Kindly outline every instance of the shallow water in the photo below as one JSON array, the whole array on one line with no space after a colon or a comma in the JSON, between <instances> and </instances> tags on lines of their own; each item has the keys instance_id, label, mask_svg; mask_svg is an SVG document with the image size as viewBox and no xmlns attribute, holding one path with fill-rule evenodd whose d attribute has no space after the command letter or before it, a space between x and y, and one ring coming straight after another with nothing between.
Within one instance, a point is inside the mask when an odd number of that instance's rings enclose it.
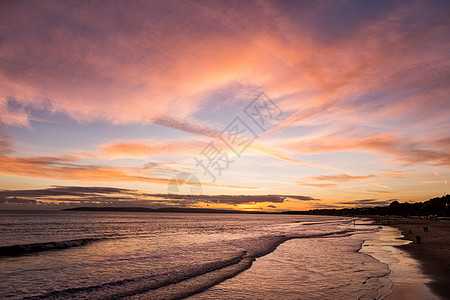
<instances>
[{"instance_id":1,"label":"shallow water","mask_svg":"<svg viewBox=\"0 0 450 300\"><path fill-rule=\"evenodd\" d=\"M361 252L372 256L382 262L388 264L391 271L388 277L392 283L393 287L393 293L386 298L392 300L402 299L417 300L425 299L430 300L438 300L440 298L432 292L426 284L432 280L422 272L421 263L414 259L406 252L396 246L404 245L411 243L411 241L403 240L403 236L398 229L386 226L384 226L376 234L377 238L372 240L367 240L363 245Z\"/></svg>"},{"instance_id":2,"label":"shallow water","mask_svg":"<svg viewBox=\"0 0 450 300\"><path fill-rule=\"evenodd\" d=\"M273 252L266 256L256 259L251 268L235 277L215 286L204 292L191 297L190 299L217 299L217 295L229 299L375 299L382 296L381 289L391 286L389 280L385 277L389 272L388 267L371 257L358 252L362 238L370 238L371 234L359 234L357 235L311 239L292 239L282 244Z\"/></svg>"},{"instance_id":3,"label":"shallow water","mask_svg":"<svg viewBox=\"0 0 450 300\"><path fill-rule=\"evenodd\" d=\"M352 296L375 298L389 285L382 279L389 273L386 265L366 255L357 252L363 240L373 238L376 230L373 226L353 226L351 219L338 217L235 214L191 214L100 212L0 212L0 255L1 270L0 298L17 299L36 296L40 298L104 299L125 297L132 298L171 298L184 297L210 289L193 297L212 298L216 297L254 298L281 295L285 298L327 298ZM10 252L13 245L20 245L21 252L13 257ZM283 284L269 285L274 277L281 280ZM263 260L257 257L269 258L269 262L257 267ZM253 289L263 281L266 289ZM288 280L293 278L299 279L295 284Z\"/></svg>"}]
</instances>

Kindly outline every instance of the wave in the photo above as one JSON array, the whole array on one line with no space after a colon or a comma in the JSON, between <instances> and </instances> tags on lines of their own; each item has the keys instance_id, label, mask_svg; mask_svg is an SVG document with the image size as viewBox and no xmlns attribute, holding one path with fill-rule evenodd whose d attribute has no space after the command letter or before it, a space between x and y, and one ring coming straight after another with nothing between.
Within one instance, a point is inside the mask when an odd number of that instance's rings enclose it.
<instances>
[{"instance_id":1,"label":"wave","mask_svg":"<svg viewBox=\"0 0 450 300\"><path fill-rule=\"evenodd\" d=\"M300 223L304 226L315 225L332 224L334 223L339 224L348 224L352 222L352 220L344 219L346 220L340 220L322 221L318 222L316 221L312 222L298 221Z\"/></svg>"},{"instance_id":2,"label":"wave","mask_svg":"<svg viewBox=\"0 0 450 300\"><path fill-rule=\"evenodd\" d=\"M63 249L82 246L92 242L99 241L105 238L84 238L82 239L78 239L63 241L58 241L38 243L17 245L7 246L0 246L0 257L6 257L17 256L39 252L53 250Z\"/></svg>"},{"instance_id":3,"label":"wave","mask_svg":"<svg viewBox=\"0 0 450 300\"><path fill-rule=\"evenodd\" d=\"M73 299L117 299L121 298L140 299L179 299L187 297L203 291L227 279L235 276L245 270L251 267L253 261L257 258L268 254L272 252L281 244L287 240L301 238L324 238L331 237L346 236L353 233L353 230L343 230L339 231L306 235L297 235L263 236L256 238L249 238L231 241L240 250L233 257L221 260L174 268L160 272L138 277L109 282L100 285L72 288L30 297L24 299L64 299L68 298Z\"/></svg>"},{"instance_id":4,"label":"wave","mask_svg":"<svg viewBox=\"0 0 450 300\"><path fill-rule=\"evenodd\" d=\"M105 283L100 285L68 289L60 291L51 292L46 294L24 298L25 299L63 299L67 298L76 299L116 299L143 293L154 290L186 280L225 268L229 266L236 266L242 261L249 261L245 257L247 253L244 251L237 256L224 260L189 266L172 269L168 272L159 273L116 281Z\"/></svg>"}]
</instances>

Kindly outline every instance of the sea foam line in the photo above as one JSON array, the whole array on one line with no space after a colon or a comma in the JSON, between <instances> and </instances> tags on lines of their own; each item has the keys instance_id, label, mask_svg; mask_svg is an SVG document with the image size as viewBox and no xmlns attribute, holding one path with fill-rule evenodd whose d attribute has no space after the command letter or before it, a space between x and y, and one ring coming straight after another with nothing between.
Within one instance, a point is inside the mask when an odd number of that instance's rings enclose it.
<instances>
[{"instance_id":1,"label":"sea foam line","mask_svg":"<svg viewBox=\"0 0 450 300\"><path fill-rule=\"evenodd\" d=\"M82 246L92 242L103 240L105 238L85 238L81 239L77 239L64 241L58 241L38 243L17 245L7 246L0 246L0 257L6 257L17 256L39 252L52 250L63 249Z\"/></svg>"},{"instance_id":2,"label":"sea foam line","mask_svg":"<svg viewBox=\"0 0 450 300\"><path fill-rule=\"evenodd\" d=\"M353 230L343 230L339 231L309 235L271 236L265 236L250 240L242 241L247 246L245 250L240 252L234 257L224 260L195 265L186 266L168 271L159 274L155 274L105 283L100 285L67 289L48 293L31 297L24 299L63 299L67 298L76 299L117 299L121 298L140 299L156 298L161 299L180 299L203 291L227 279L235 276L245 270L251 267L253 261L257 258L268 254L272 252L282 243L290 239L303 238L322 238L342 236L347 236L357 232Z\"/></svg>"}]
</instances>

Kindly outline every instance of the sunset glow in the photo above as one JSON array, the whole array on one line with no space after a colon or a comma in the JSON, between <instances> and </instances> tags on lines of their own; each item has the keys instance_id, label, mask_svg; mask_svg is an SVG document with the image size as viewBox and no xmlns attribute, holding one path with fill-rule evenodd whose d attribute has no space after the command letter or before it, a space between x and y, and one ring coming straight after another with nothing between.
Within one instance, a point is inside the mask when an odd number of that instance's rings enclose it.
<instances>
[{"instance_id":1,"label":"sunset glow","mask_svg":"<svg viewBox=\"0 0 450 300\"><path fill-rule=\"evenodd\" d=\"M325 1L298 2L276 1L110 1L33 1L5 1L0 4L0 209L58 209L77 206L102 206L195 207L268 211L386 205L395 200L417 202L449 192L450 164L450 5L444 1L369 2ZM248 135L236 150L225 141L233 126L246 126ZM261 112L270 122L261 127L250 111L261 96L273 110ZM221 171L211 165L208 173L199 161L208 150L222 154ZM189 177L177 193L186 197L168 195L168 186L179 173ZM202 192L192 193L196 177Z\"/></svg>"}]
</instances>

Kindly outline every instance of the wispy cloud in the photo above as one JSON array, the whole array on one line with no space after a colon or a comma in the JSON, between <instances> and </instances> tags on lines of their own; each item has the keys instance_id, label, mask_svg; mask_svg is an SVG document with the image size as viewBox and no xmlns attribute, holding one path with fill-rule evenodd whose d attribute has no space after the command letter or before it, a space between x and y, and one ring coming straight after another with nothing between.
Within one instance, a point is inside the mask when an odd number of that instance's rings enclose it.
<instances>
[{"instance_id":1,"label":"wispy cloud","mask_svg":"<svg viewBox=\"0 0 450 300\"><path fill-rule=\"evenodd\" d=\"M445 44L435 42L449 27L445 15L433 10L428 14L423 14L425 4L416 3L406 8L400 5L361 24L349 28L352 34L326 39L313 33L321 27L313 28L306 22L316 14L312 8L304 9L293 3L291 9L300 13L304 21L294 22L288 17L291 11L285 7L260 3L247 8L233 9L218 3L141 3L132 5L121 2L99 2L95 4L84 3L78 6L68 2L58 6L58 15L51 3L7 4L8 14L3 21L9 25L5 37L4 58L2 66L2 89L5 97L15 97L24 107L42 105L44 99L50 99L53 110L63 111L81 122L103 120L114 123L144 122L149 121L193 131L204 130L190 124L183 124L171 117L173 107L177 108L177 117L188 118L213 99L203 98L212 90L236 81L259 87L275 97L284 97L283 106L294 114L279 126L284 128L314 115L327 112L330 107L341 105L341 96L354 94L359 95L376 90L393 88L392 78L396 78L395 87L405 89L427 80L428 85L434 84L449 67L445 64L435 64L444 57ZM16 110L17 124L26 122L28 112ZM424 75L418 61L418 52L422 61L433 65ZM407 31L403 27L404 21L414 21L415 29ZM304 91L317 92L311 99L299 97ZM28 18L25 12L33 10L40 17ZM116 19L113 11L122 11L123 20ZM55 68L46 68L54 60L60 61ZM318 5L317 10L325 14L331 13ZM161 19L158 12L163 6L165 14ZM417 12L422 12L422 18L413 19ZM431 13L436 22L428 22ZM131 105L121 105L126 98ZM44 38L40 32L52 33ZM423 47L434 42L433 48ZM12 118L4 114L4 120ZM213 131L202 134L214 135ZM104 12L99 18L98 11Z\"/></svg>"},{"instance_id":2,"label":"wispy cloud","mask_svg":"<svg viewBox=\"0 0 450 300\"><path fill-rule=\"evenodd\" d=\"M200 195L197 197L195 197L193 201L197 202L208 203L214 203L233 204L231 205L240 204L253 204L269 202L270 203L283 203L287 199L302 201L316 201L320 200L309 196L291 195ZM152 194L152 196L174 199L189 200L193 198L191 195L171 195Z\"/></svg>"},{"instance_id":3,"label":"wispy cloud","mask_svg":"<svg viewBox=\"0 0 450 300\"><path fill-rule=\"evenodd\" d=\"M385 200L369 199L358 199L360 200L345 201L339 202L339 204L352 205L359 207L372 206L383 206L388 205L393 201L396 199Z\"/></svg>"},{"instance_id":4,"label":"wispy cloud","mask_svg":"<svg viewBox=\"0 0 450 300\"><path fill-rule=\"evenodd\" d=\"M130 200L136 199L135 198L136 191L124 189L108 187L91 187L69 186L57 186L44 189L22 190L0 190L0 203L13 204L20 204L27 203L40 204L57 203L61 202L66 203L98 203L99 201L106 204L114 202Z\"/></svg>"},{"instance_id":5,"label":"wispy cloud","mask_svg":"<svg viewBox=\"0 0 450 300\"><path fill-rule=\"evenodd\" d=\"M390 170L383 170L382 175L383 176L390 178L407 178L408 176L408 174L406 172Z\"/></svg>"},{"instance_id":6,"label":"wispy cloud","mask_svg":"<svg viewBox=\"0 0 450 300\"><path fill-rule=\"evenodd\" d=\"M45 178L94 182L100 181L107 182L109 181L114 182L120 181L153 183L160 184L166 187L171 181L171 177L180 172L175 169L164 170L164 174L168 177L155 177L153 173L157 174L161 172L160 166L156 166L151 169L149 165L145 167L146 173L140 172L141 168L115 168L97 165L88 165L77 163L77 157L40 157L22 158L16 157L0 156L0 165L2 165L2 169L0 169L0 174L5 175ZM219 187L231 189L244 189L253 190L259 188L255 187L228 184L203 183L204 186Z\"/></svg>"},{"instance_id":7,"label":"wispy cloud","mask_svg":"<svg viewBox=\"0 0 450 300\"><path fill-rule=\"evenodd\" d=\"M286 142L283 146L292 151L303 153L330 153L346 151L349 152L368 152L391 156L393 160L405 163L409 165L429 163L435 165L445 166L450 165L450 154L448 149L431 149L426 145L422 145L421 143L412 141L411 139L399 138L393 134L387 133L367 136L343 134L340 132L339 132L311 139L299 139L295 141Z\"/></svg>"},{"instance_id":8,"label":"wispy cloud","mask_svg":"<svg viewBox=\"0 0 450 300\"><path fill-rule=\"evenodd\" d=\"M164 141L160 140L130 141L115 141L98 146L97 149L101 155L112 158L125 157L135 157L140 158L165 156L191 157L195 154L197 154L205 147L206 143L205 140L201 140L194 138L189 139L181 139Z\"/></svg>"},{"instance_id":9,"label":"wispy cloud","mask_svg":"<svg viewBox=\"0 0 450 300\"><path fill-rule=\"evenodd\" d=\"M362 192L371 193L386 194L390 194L393 192L389 191L375 190L365 190Z\"/></svg>"},{"instance_id":10,"label":"wispy cloud","mask_svg":"<svg viewBox=\"0 0 450 300\"><path fill-rule=\"evenodd\" d=\"M185 119L170 117L167 115L153 121L155 124L178 130L200 136L215 138L219 136L221 132L213 128L209 124L202 123L197 120L191 118L189 119L185 118Z\"/></svg>"},{"instance_id":11,"label":"wispy cloud","mask_svg":"<svg viewBox=\"0 0 450 300\"><path fill-rule=\"evenodd\" d=\"M388 187L376 182L368 180L369 179L359 176L353 176L344 171L341 170L334 167L329 166L298 159L287 155L279 151L273 149L269 149L268 147L260 145L253 145L248 148L261 153L266 154L278 159L299 164L303 164L311 167L323 169L335 172L341 174L334 178L342 178L348 181L349 179L358 180L366 183L366 184L388 188Z\"/></svg>"},{"instance_id":12,"label":"wispy cloud","mask_svg":"<svg viewBox=\"0 0 450 300\"><path fill-rule=\"evenodd\" d=\"M337 184L333 183L313 183L301 181L298 181L297 184L303 186L307 186L321 188L337 188L338 186Z\"/></svg>"},{"instance_id":13,"label":"wispy cloud","mask_svg":"<svg viewBox=\"0 0 450 300\"><path fill-rule=\"evenodd\" d=\"M309 177L313 180L320 181L345 182L347 182L355 180L360 180L370 178L375 176L373 175L360 176L356 176L345 174L342 174L338 175L325 175L313 176Z\"/></svg>"}]
</instances>

